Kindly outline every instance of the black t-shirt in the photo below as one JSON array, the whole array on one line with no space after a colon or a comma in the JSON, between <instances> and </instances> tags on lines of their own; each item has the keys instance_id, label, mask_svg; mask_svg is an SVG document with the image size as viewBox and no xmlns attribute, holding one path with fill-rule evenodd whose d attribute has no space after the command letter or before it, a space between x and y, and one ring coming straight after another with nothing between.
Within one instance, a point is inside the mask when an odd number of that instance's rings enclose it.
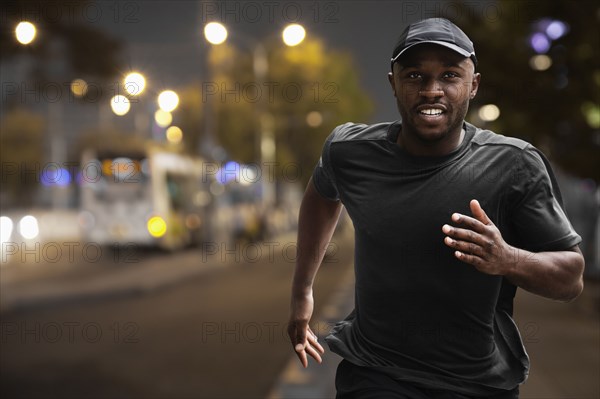
<instances>
[{"instance_id":1,"label":"black t-shirt","mask_svg":"<svg viewBox=\"0 0 600 399\"><path fill-rule=\"evenodd\" d=\"M512 389L527 378L529 362L517 328L512 318L513 303L516 287L502 277L485 274L453 257L453 250L444 244L443 224L451 224L451 215L455 212L470 215L470 199L477 199L510 245L531 251L565 250L581 242L562 209L560 193L552 171L545 157L536 148L521 140L507 137L464 123L465 135L459 147L450 154L440 157L418 157L410 155L396 144L401 122L368 125L347 123L336 128L326 141L321 158L313 174L313 181L318 193L329 199L342 201L355 227L355 267L356 279L355 310L343 321L338 323L326 340L333 351L359 366L374 367L397 378L424 386L483 396L502 390Z\"/></svg>"}]
</instances>

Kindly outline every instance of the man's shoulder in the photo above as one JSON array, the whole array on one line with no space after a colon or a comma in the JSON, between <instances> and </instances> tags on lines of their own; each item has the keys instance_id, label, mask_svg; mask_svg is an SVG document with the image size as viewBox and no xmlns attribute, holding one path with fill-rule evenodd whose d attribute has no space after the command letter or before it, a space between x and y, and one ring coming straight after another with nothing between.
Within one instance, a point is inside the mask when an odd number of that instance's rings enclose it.
<instances>
[{"instance_id":1,"label":"man's shoulder","mask_svg":"<svg viewBox=\"0 0 600 399\"><path fill-rule=\"evenodd\" d=\"M531 148L531 144L524 140L514 137L505 136L494 132L490 130L483 129L473 126L475 133L472 140L472 143L483 147L494 148L503 148L508 149L523 150Z\"/></svg>"},{"instance_id":2,"label":"man's shoulder","mask_svg":"<svg viewBox=\"0 0 600 399\"><path fill-rule=\"evenodd\" d=\"M343 142L347 142L369 140L381 140L386 139L390 126L395 122L384 122L370 125L359 123L349 122L338 126L333 130L330 138L332 143Z\"/></svg>"}]
</instances>

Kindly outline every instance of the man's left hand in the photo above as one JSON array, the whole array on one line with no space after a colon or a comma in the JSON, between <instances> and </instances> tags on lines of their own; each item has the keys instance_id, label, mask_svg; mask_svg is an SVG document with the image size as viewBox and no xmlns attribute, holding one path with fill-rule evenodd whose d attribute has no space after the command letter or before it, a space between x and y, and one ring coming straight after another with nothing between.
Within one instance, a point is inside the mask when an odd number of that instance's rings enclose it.
<instances>
[{"instance_id":1,"label":"man's left hand","mask_svg":"<svg viewBox=\"0 0 600 399\"><path fill-rule=\"evenodd\" d=\"M445 224L441 230L447 235L444 239L445 244L455 250L454 254L459 260L472 265L481 272L494 275L507 275L516 264L517 258L517 249L512 247L505 242L499 230L489 218L482 208L477 200L471 200L470 207L473 217L456 213L452 214L452 221L462 227L456 227Z\"/></svg>"}]
</instances>

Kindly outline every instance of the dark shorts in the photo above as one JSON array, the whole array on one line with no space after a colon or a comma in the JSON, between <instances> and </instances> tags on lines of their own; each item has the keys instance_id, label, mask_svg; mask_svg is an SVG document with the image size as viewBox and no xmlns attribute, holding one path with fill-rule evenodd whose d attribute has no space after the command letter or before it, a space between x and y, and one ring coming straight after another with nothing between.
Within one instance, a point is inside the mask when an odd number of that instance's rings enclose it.
<instances>
[{"instance_id":1,"label":"dark shorts","mask_svg":"<svg viewBox=\"0 0 600 399\"><path fill-rule=\"evenodd\" d=\"M343 359L337 369L335 383L337 392L336 399L442 399L475 399L476 397L440 390L418 388L408 383L396 380L386 375L369 368L357 366ZM519 390L517 386L514 390L492 396L486 396L486 399L518 399L519 395Z\"/></svg>"}]
</instances>

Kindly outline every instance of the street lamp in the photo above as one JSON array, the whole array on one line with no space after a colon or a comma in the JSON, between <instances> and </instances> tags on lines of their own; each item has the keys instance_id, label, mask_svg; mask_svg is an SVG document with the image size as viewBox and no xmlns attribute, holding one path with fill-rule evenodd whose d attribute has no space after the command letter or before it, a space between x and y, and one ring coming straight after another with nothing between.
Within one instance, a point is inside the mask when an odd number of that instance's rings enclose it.
<instances>
[{"instance_id":1,"label":"street lamp","mask_svg":"<svg viewBox=\"0 0 600 399\"><path fill-rule=\"evenodd\" d=\"M122 116L128 113L130 106L130 102L128 98L122 95L116 95L111 98L110 102L111 108L114 114L118 116Z\"/></svg>"},{"instance_id":2,"label":"street lamp","mask_svg":"<svg viewBox=\"0 0 600 399\"><path fill-rule=\"evenodd\" d=\"M166 128L171 124L173 119L172 114L161 109L158 109L154 114L154 119L157 125L161 127L162 128Z\"/></svg>"},{"instance_id":3,"label":"street lamp","mask_svg":"<svg viewBox=\"0 0 600 399\"><path fill-rule=\"evenodd\" d=\"M217 45L222 44L227 38L228 33L227 30L223 24L216 22L210 22L205 26L204 30L204 34L207 41L212 44Z\"/></svg>"},{"instance_id":4,"label":"street lamp","mask_svg":"<svg viewBox=\"0 0 600 399\"><path fill-rule=\"evenodd\" d=\"M179 97L174 91L170 90L165 90L159 94L158 99L158 104L161 110L167 112L171 112L177 108L179 101Z\"/></svg>"},{"instance_id":5,"label":"street lamp","mask_svg":"<svg viewBox=\"0 0 600 399\"><path fill-rule=\"evenodd\" d=\"M166 130L165 134L167 139L170 143L177 144L181 142L183 135L182 129L177 126L171 126Z\"/></svg>"},{"instance_id":6,"label":"street lamp","mask_svg":"<svg viewBox=\"0 0 600 399\"><path fill-rule=\"evenodd\" d=\"M301 43L304 39L306 35L306 32L302 25L296 24L290 24L284 29L282 33L282 37L284 42L287 46L295 46Z\"/></svg>"},{"instance_id":7,"label":"street lamp","mask_svg":"<svg viewBox=\"0 0 600 399\"><path fill-rule=\"evenodd\" d=\"M125 89L129 95L133 96L137 96L141 94L145 89L146 81L145 77L141 74L137 72L130 72L124 79L123 84Z\"/></svg>"},{"instance_id":8,"label":"street lamp","mask_svg":"<svg viewBox=\"0 0 600 399\"><path fill-rule=\"evenodd\" d=\"M15 29L15 35L18 42L24 45L30 44L35 38L36 34L36 27L32 23L25 21L21 21Z\"/></svg>"},{"instance_id":9,"label":"street lamp","mask_svg":"<svg viewBox=\"0 0 600 399\"><path fill-rule=\"evenodd\" d=\"M203 130L204 130L201 141L199 141L199 152L211 156L212 149L214 142L214 131L216 131L216 119L213 114L214 111L215 113L214 100L212 100L207 101L204 107ZM211 45L219 45L225 42L228 36L228 32L225 26L218 22L210 22L204 26L204 37ZM209 61L210 57L206 57L206 62L207 80L210 82L213 78L212 68Z\"/></svg>"},{"instance_id":10,"label":"street lamp","mask_svg":"<svg viewBox=\"0 0 600 399\"><path fill-rule=\"evenodd\" d=\"M261 162L263 167L268 164L272 164L275 160L276 149L275 138L273 128L274 124L273 117L266 111L264 101L260 98L257 102L257 115L259 119L259 125L260 133L258 137L260 141L259 145ZM267 52L263 44L259 41L253 41L253 71L257 86L262 87L269 68L268 61ZM296 46L303 42L306 36L306 32L303 26L299 24L289 24L282 32L282 37L284 44L291 47ZM205 26L204 32L206 40L213 44L222 44L227 38L227 29L222 24L215 22L211 22ZM270 206L275 202L275 186L266 178L262 180L263 202L265 209ZM208 124L212 115L208 114L212 111L207 109L205 118L207 121L205 126L207 134L212 134L212 126Z\"/></svg>"}]
</instances>

